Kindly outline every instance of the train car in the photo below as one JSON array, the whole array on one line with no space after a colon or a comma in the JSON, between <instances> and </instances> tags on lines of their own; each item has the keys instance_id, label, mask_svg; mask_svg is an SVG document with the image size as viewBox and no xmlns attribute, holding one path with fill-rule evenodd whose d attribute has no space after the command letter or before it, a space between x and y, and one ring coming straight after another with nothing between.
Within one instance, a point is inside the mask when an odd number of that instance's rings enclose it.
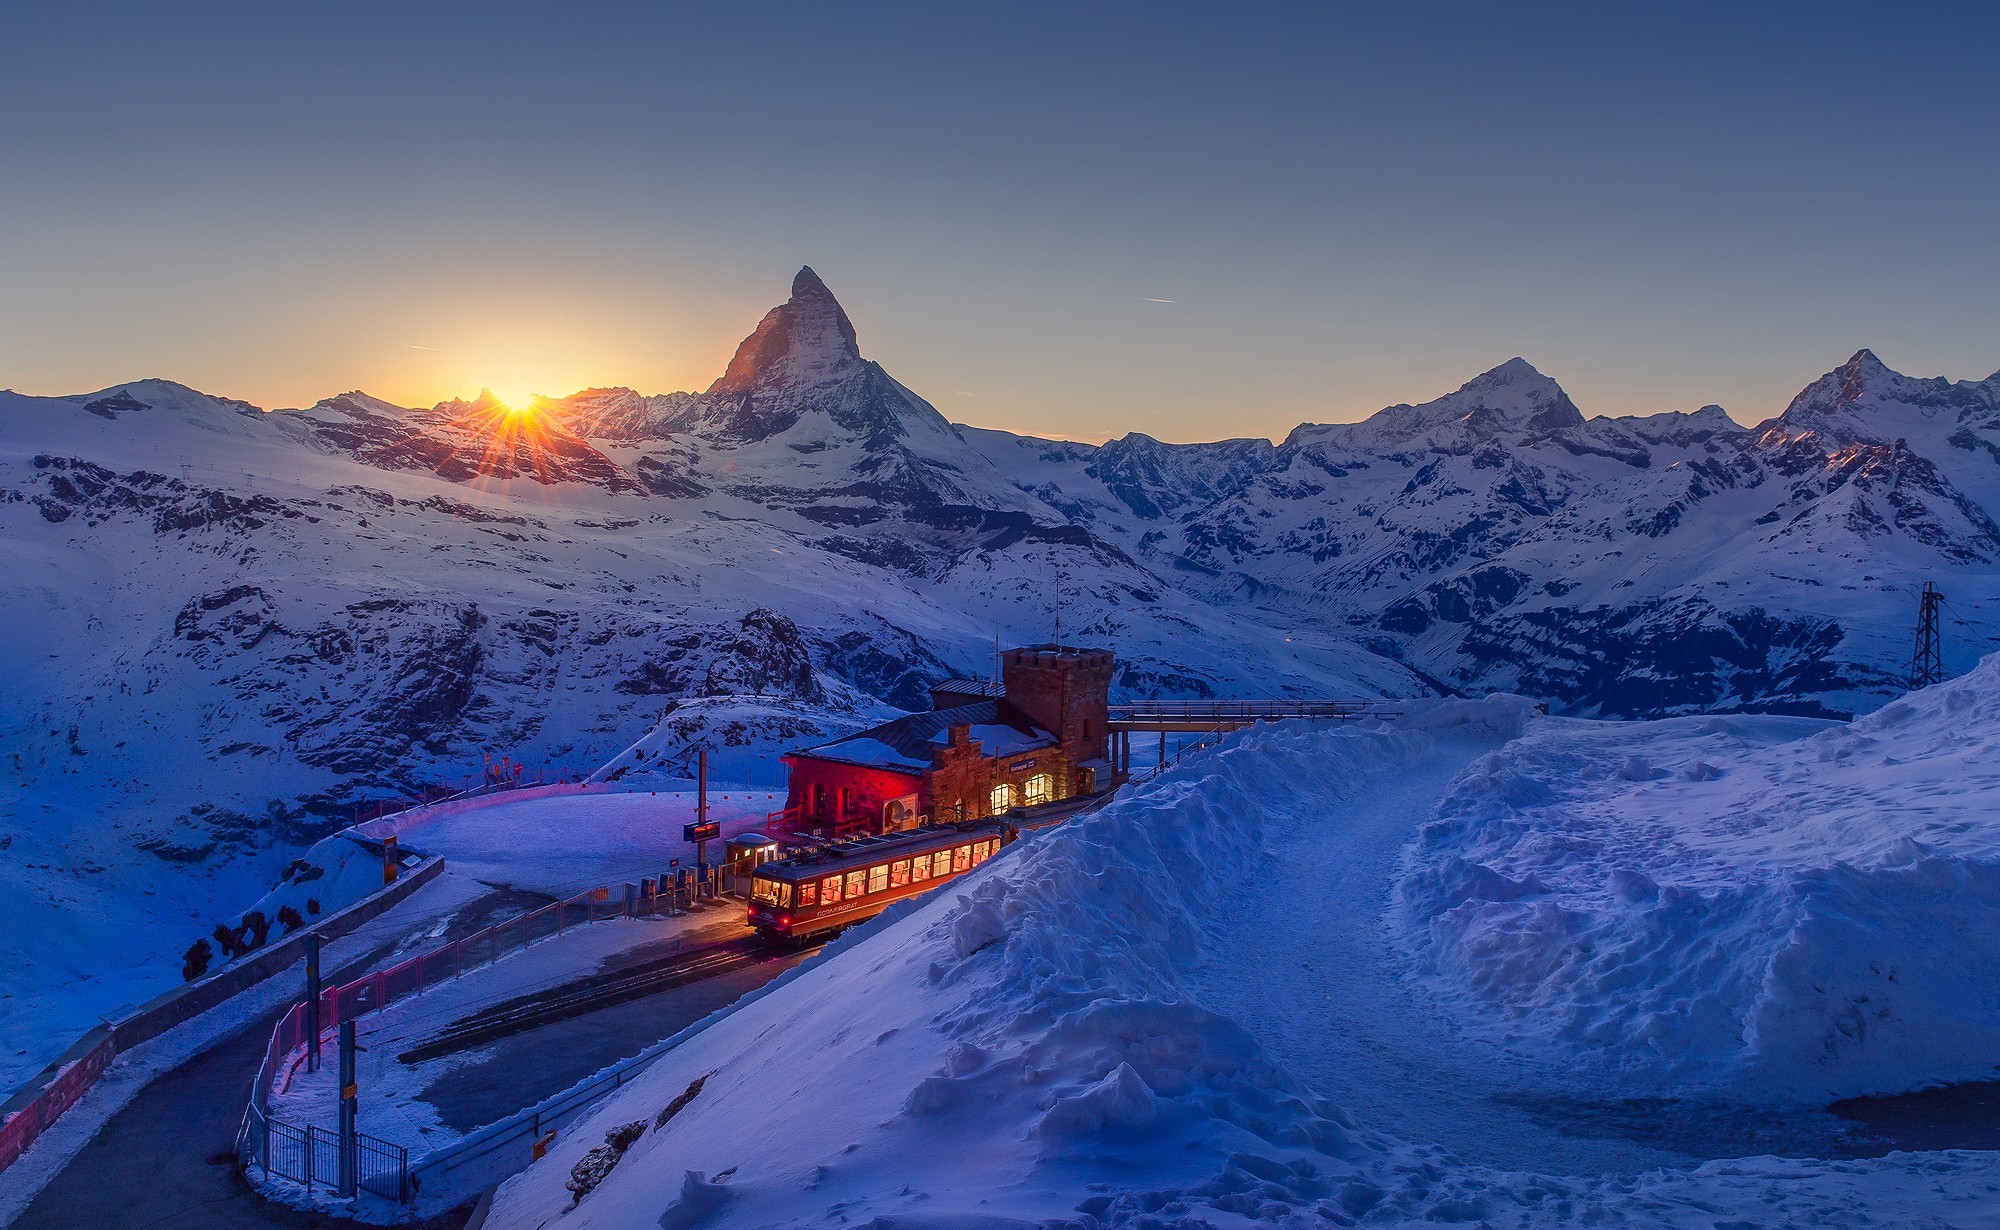
<instances>
[{"instance_id":1,"label":"train car","mask_svg":"<svg viewBox=\"0 0 2000 1230\"><path fill-rule=\"evenodd\" d=\"M753 873L748 922L762 934L799 940L871 917L896 901L922 893L979 865L1018 836L1018 828L1002 820L947 823L878 837L866 837L814 849L759 865Z\"/></svg>"}]
</instances>

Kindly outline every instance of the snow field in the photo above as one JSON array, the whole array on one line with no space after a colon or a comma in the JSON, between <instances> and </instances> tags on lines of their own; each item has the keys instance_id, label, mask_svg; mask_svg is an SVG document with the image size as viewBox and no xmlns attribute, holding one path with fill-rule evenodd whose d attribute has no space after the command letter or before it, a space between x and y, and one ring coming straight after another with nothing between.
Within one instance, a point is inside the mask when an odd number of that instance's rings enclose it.
<instances>
[{"instance_id":1,"label":"snow field","mask_svg":"<svg viewBox=\"0 0 2000 1230\"><path fill-rule=\"evenodd\" d=\"M692 789L586 794L518 800L498 796L490 804L410 827L400 839L408 848L442 856L453 870L519 889L558 897L602 885L632 883L667 870L670 860L678 858L683 868L694 867L696 846L682 840L683 825L696 820L698 796ZM724 838L763 829L770 812L784 807L783 791L734 783L711 782L709 818L721 824ZM707 849L710 862L720 861L723 844L714 840Z\"/></svg>"},{"instance_id":2,"label":"snow field","mask_svg":"<svg viewBox=\"0 0 2000 1230\"><path fill-rule=\"evenodd\" d=\"M1467 1164L1434 1146L1401 1144L1317 1095L1238 1016L1266 987L1219 988L1211 973L1244 934L1228 925L1238 898L1262 898L1276 869L1266 846L1271 796L1323 800L1352 782L1371 790L1366 761L1413 773L1451 744L1464 753L1545 724L1516 699L1441 703L1409 717L1401 728L1280 728L1247 732L1093 815L1027 839L941 894L891 913L726 1016L564 1133L547 1159L502 1186L489 1227L781 1227L835 1224L987 1230L1034 1225L1185 1227L1380 1225L1480 1222L1496 1226L1994 1225L1995 1154L1904 1154L1867 1162L1792 1162L1762 1157L1683 1170L1569 1178ZM643 1119L648 1128L606 1178L570 1212L569 1169L613 1127ZM657 1116L699 1078L700 1094L663 1125ZM1338 923L1361 909L1343 904L1321 921Z\"/></svg>"},{"instance_id":3,"label":"snow field","mask_svg":"<svg viewBox=\"0 0 2000 1230\"><path fill-rule=\"evenodd\" d=\"M1469 1027L1508 1046L1603 1073L1592 1083L1621 1096L1724 1090L1731 1099L1820 1104L1832 1098L1992 1077L2000 1060L2000 819L2000 658L1991 658L1969 676L1920 692L1846 726L1761 716L1692 718L1628 726L1548 720L1461 778L1410 852L1397 894L1405 943Z\"/></svg>"}]
</instances>

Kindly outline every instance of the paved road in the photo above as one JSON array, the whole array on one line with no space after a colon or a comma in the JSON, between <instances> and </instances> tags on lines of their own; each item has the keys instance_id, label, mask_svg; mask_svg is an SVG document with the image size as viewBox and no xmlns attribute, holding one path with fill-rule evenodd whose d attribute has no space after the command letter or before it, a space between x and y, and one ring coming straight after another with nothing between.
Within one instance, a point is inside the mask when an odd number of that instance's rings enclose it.
<instances>
[{"instance_id":1,"label":"paved road","mask_svg":"<svg viewBox=\"0 0 2000 1230\"><path fill-rule=\"evenodd\" d=\"M323 1230L357 1223L283 1208L258 1197L236 1173L233 1150L248 1092L281 1009L256 1020L183 1065L153 1080L46 1186L13 1225L12 1230L236 1230ZM456 913L441 940L467 934L525 906L521 893L499 892L482 896ZM329 982L358 974L393 948L392 940L369 955L346 964L329 976ZM453 1230L467 1221L469 1208L421 1223L428 1230Z\"/></svg>"},{"instance_id":2,"label":"paved road","mask_svg":"<svg viewBox=\"0 0 2000 1230\"><path fill-rule=\"evenodd\" d=\"M233 1150L247 1095L272 1027L283 1011L277 1009L147 1085L37 1197L10 1230L339 1230L359 1223L278 1206L256 1195L235 1171ZM641 1050L762 985L809 954L784 953L747 968L551 1024L502 1040L476 1063L450 1070L424 1092L447 1125L461 1133L497 1120ZM535 903L511 892L482 896L455 916L440 941L455 938ZM667 950L663 941L617 954L604 963L608 970L639 964ZM458 1230L470 1217L469 1205L418 1223L419 1230ZM329 982L359 974L390 951L394 941L330 974Z\"/></svg>"}]
</instances>

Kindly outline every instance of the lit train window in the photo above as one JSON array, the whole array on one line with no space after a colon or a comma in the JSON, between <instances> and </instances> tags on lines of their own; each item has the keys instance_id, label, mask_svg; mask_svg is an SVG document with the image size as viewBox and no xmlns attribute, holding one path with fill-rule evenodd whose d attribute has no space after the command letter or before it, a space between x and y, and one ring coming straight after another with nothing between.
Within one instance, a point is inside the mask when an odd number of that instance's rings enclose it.
<instances>
[{"instance_id":1,"label":"lit train window","mask_svg":"<svg viewBox=\"0 0 2000 1230\"><path fill-rule=\"evenodd\" d=\"M781 905L780 882L757 877L753 882L753 901L771 905Z\"/></svg>"},{"instance_id":2,"label":"lit train window","mask_svg":"<svg viewBox=\"0 0 2000 1230\"><path fill-rule=\"evenodd\" d=\"M970 869L970 845L963 845L955 848L952 852L952 871L957 872L963 872Z\"/></svg>"},{"instance_id":3,"label":"lit train window","mask_svg":"<svg viewBox=\"0 0 2000 1230\"><path fill-rule=\"evenodd\" d=\"M810 906L816 904L818 892L818 881L806 881L798 885L799 906Z\"/></svg>"},{"instance_id":4,"label":"lit train window","mask_svg":"<svg viewBox=\"0 0 2000 1230\"><path fill-rule=\"evenodd\" d=\"M847 899L851 900L863 896L866 891L867 872L865 868L847 873L845 886Z\"/></svg>"},{"instance_id":5,"label":"lit train window","mask_svg":"<svg viewBox=\"0 0 2000 1230\"><path fill-rule=\"evenodd\" d=\"M975 866L985 861L989 853L989 843L983 840L974 844L972 851L972 862Z\"/></svg>"},{"instance_id":6,"label":"lit train window","mask_svg":"<svg viewBox=\"0 0 2000 1230\"><path fill-rule=\"evenodd\" d=\"M875 893L885 891L889 885L889 867L886 863L870 867L868 873L868 892Z\"/></svg>"},{"instance_id":7,"label":"lit train window","mask_svg":"<svg viewBox=\"0 0 2000 1230\"><path fill-rule=\"evenodd\" d=\"M1048 802L1052 797L1052 777L1044 772L1030 777L1025 784L1025 801L1030 806Z\"/></svg>"},{"instance_id":8,"label":"lit train window","mask_svg":"<svg viewBox=\"0 0 2000 1230\"><path fill-rule=\"evenodd\" d=\"M911 863L908 859L896 861L890 865L889 884L893 887L905 887L910 883Z\"/></svg>"},{"instance_id":9,"label":"lit train window","mask_svg":"<svg viewBox=\"0 0 2000 1230\"><path fill-rule=\"evenodd\" d=\"M832 904L839 903L842 899L842 877L836 874L825 878L822 882L821 889L821 898L822 904Z\"/></svg>"},{"instance_id":10,"label":"lit train window","mask_svg":"<svg viewBox=\"0 0 2000 1230\"><path fill-rule=\"evenodd\" d=\"M912 883L924 882L932 877L932 854L926 853L915 856L912 861L911 876Z\"/></svg>"}]
</instances>

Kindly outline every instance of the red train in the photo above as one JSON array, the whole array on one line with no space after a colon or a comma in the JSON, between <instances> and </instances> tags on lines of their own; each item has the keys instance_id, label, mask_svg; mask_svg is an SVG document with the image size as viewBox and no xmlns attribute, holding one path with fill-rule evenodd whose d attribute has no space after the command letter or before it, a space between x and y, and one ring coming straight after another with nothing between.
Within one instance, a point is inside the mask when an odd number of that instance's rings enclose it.
<instances>
[{"instance_id":1,"label":"red train","mask_svg":"<svg viewBox=\"0 0 2000 1230\"><path fill-rule=\"evenodd\" d=\"M912 831L844 841L762 864L754 870L748 922L762 934L797 939L829 931L871 917L894 902L924 892L977 866L1019 836L1017 827L1001 820L944 823Z\"/></svg>"}]
</instances>

